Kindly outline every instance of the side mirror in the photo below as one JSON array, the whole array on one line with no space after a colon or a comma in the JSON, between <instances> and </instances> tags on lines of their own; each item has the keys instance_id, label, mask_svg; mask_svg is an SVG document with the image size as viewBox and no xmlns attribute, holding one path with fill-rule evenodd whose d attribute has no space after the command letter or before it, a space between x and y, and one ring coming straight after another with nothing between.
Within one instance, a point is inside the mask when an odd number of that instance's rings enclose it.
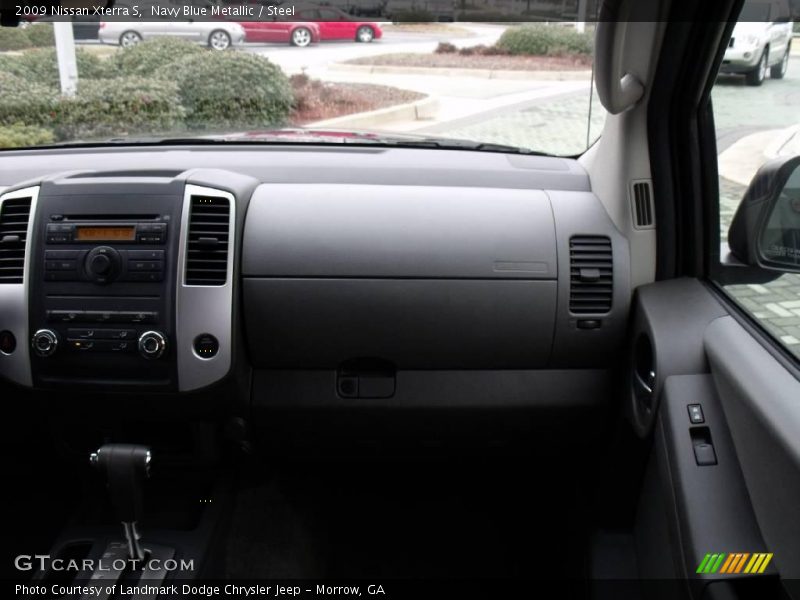
<instances>
[{"instance_id":1,"label":"side mirror","mask_svg":"<svg viewBox=\"0 0 800 600\"><path fill-rule=\"evenodd\" d=\"M800 156L776 159L762 166L753 178L735 215L728 233L729 247L734 256L745 264L767 270L796 273L800 273Z\"/></svg>"}]
</instances>

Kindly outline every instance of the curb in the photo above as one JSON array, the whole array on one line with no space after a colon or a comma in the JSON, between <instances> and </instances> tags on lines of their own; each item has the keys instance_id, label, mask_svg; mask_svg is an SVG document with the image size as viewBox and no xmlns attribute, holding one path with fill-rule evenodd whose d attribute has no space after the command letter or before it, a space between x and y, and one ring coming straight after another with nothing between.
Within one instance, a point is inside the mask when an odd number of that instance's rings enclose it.
<instances>
[{"instance_id":1,"label":"curb","mask_svg":"<svg viewBox=\"0 0 800 600\"><path fill-rule=\"evenodd\" d=\"M439 105L438 97L429 96L414 102L338 117L308 124L306 127L320 128L337 127L353 127L358 128L373 127L393 121L404 120L421 120L433 118L438 111Z\"/></svg>"},{"instance_id":2,"label":"curb","mask_svg":"<svg viewBox=\"0 0 800 600\"><path fill-rule=\"evenodd\" d=\"M762 130L746 136L738 140L718 156L719 175L731 181L747 187L757 171L765 162L767 148L775 144L777 139L785 139L784 130L778 129Z\"/></svg>"},{"instance_id":3,"label":"curb","mask_svg":"<svg viewBox=\"0 0 800 600\"><path fill-rule=\"evenodd\" d=\"M554 70L534 70L530 71L520 70L484 69L460 68L430 67L399 66L387 65L362 65L342 63L333 63L327 67L333 71L374 74L415 75L453 77L467 77L485 79L525 80L529 79L563 81L574 81L587 79L591 78L591 70L558 71Z\"/></svg>"},{"instance_id":4,"label":"curb","mask_svg":"<svg viewBox=\"0 0 800 600\"><path fill-rule=\"evenodd\" d=\"M786 128L780 131L770 143L764 148L763 153L767 159L771 159L783 156L792 155L800 153L800 123Z\"/></svg>"}]
</instances>

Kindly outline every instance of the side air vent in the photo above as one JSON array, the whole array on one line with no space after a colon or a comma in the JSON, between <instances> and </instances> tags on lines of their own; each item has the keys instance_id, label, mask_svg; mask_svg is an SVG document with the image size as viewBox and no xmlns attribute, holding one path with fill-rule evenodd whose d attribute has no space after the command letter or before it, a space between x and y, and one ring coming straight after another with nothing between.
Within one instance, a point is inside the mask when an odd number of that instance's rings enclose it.
<instances>
[{"instance_id":1,"label":"side air vent","mask_svg":"<svg viewBox=\"0 0 800 600\"><path fill-rule=\"evenodd\" d=\"M4 284L23 283L24 261L28 225L31 207L32 198L16 198L5 200L0 208L0 285Z\"/></svg>"},{"instance_id":2,"label":"side air vent","mask_svg":"<svg viewBox=\"0 0 800 600\"><path fill-rule=\"evenodd\" d=\"M187 243L187 251L185 283L189 285L208 286L221 286L226 283L228 272L229 233L230 223L230 201L225 198L205 196L192 196L190 210Z\"/></svg>"},{"instance_id":3,"label":"side air vent","mask_svg":"<svg viewBox=\"0 0 800 600\"><path fill-rule=\"evenodd\" d=\"M650 181L637 181L632 184L632 200L635 224L635 227L641 229L654 227L654 211L652 203L652 190Z\"/></svg>"},{"instance_id":4,"label":"side air vent","mask_svg":"<svg viewBox=\"0 0 800 600\"><path fill-rule=\"evenodd\" d=\"M605 236L573 236L570 240L570 291L569 310L575 314L602 314L611 311L613 288L613 262L611 240Z\"/></svg>"}]
</instances>

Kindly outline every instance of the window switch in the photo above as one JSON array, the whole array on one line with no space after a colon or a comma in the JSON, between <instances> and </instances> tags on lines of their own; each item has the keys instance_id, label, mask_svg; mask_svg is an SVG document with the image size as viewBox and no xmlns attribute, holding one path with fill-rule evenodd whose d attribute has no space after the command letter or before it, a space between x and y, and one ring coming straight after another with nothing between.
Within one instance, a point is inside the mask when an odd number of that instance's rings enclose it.
<instances>
[{"instance_id":1,"label":"window switch","mask_svg":"<svg viewBox=\"0 0 800 600\"><path fill-rule=\"evenodd\" d=\"M697 466L709 466L716 465L717 461L713 445L703 442L694 444L694 450Z\"/></svg>"},{"instance_id":2,"label":"window switch","mask_svg":"<svg viewBox=\"0 0 800 600\"><path fill-rule=\"evenodd\" d=\"M692 404L687 406L691 424L701 424L705 422L703 413L702 408L700 404Z\"/></svg>"}]
</instances>

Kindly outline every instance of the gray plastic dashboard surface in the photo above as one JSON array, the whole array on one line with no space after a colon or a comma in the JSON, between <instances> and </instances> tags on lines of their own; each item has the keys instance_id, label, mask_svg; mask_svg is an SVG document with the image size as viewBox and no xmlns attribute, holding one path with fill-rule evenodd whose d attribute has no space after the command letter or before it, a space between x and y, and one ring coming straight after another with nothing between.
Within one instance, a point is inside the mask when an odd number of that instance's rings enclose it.
<instances>
[{"instance_id":1,"label":"gray plastic dashboard surface","mask_svg":"<svg viewBox=\"0 0 800 600\"><path fill-rule=\"evenodd\" d=\"M481 188L433 188L414 186L272 184L259 186L252 197L245 225L243 256L243 276L248 277L387 277L490 279L557 279L555 228L550 203L542 190L504 190Z\"/></svg>"},{"instance_id":2,"label":"gray plastic dashboard surface","mask_svg":"<svg viewBox=\"0 0 800 600\"><path fill-rule=\"evenodd\" d=\"M230 144L223 146L123 146L109 145L96 148L60 148L49 150L8 150L2 152L0 163L0 186L9 186L55 173L91 168L104 171L147 170L173 170L176 174L191 169L225 169L253 177L264 183L356 183L363 184L480 187L515 189L554 189L590 192L589 176L575 160L560 158L458 150L335 146Z\"/></svg>"},{"instance_id":3,"label":"gray plastic dashboard surface","mask_svg":"<svg viewBox=\"0 0 800 600\"><path fill-rule=\"evenodd\" d=\"M3 152L0 167L0 185L53 173L100 165L99 171L177 174L186 169L223 168L261 182L246 213L240 266L243 282L244 330L253 367L328 368L354 356L388 358L391 350L403 368L469 368L482 369L604 366L622 333L629 295L627 241L618 233L591 191L587 173L572 159L469 151L341 146L252 146L240 144L222 147L188 146L105 147ZM614 248L614 300L612 312L601 316L602 329L578 329L575 316L568 313L568 242L570 235L608 235ZM574 219L587 209L592 210L590 219ZM585 357L576 352L579 348L592 349ZM278 347L283 334L291 343ZM303 344L300 330L309 332Z\"/></svg>"}]
</instances>

